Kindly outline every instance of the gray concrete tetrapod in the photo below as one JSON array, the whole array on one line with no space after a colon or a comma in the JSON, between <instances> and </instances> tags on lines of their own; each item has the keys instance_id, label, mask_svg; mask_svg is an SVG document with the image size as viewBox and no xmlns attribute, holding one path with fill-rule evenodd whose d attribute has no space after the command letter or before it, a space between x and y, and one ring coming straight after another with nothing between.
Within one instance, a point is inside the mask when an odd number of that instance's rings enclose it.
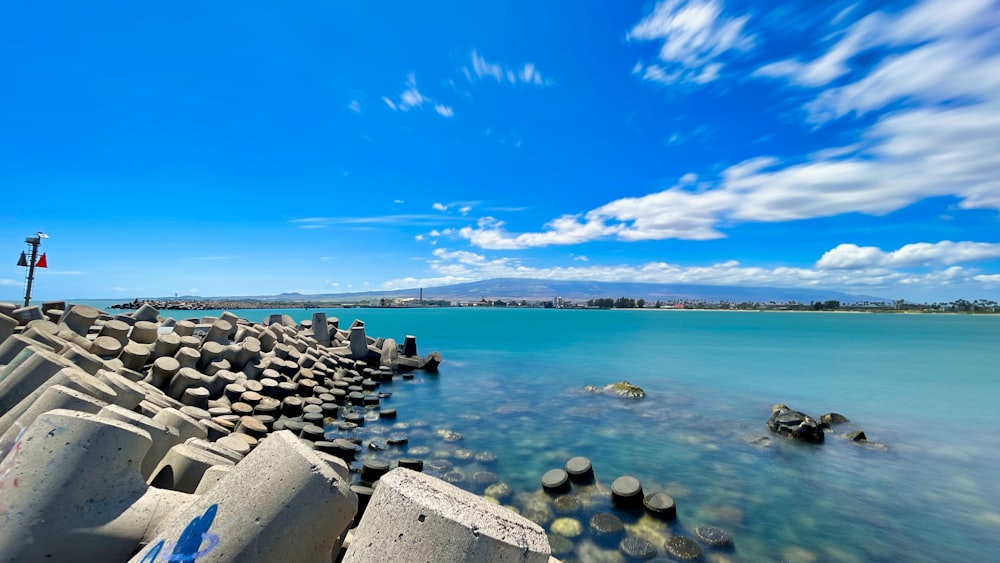
<instances>
[{"instance_id":1,"label":"gray concrete tetrapod","mask_svg":"<svg viewBox=\"0 0 1000 563\"><path fill-rule=\"evenodd\" d=\"M29 346L21 351L7 365L0 369L0 415L4 414L42 385L58 372L67 367L76 367L72 361L47 350L34 346Z\"/></svg>"},{"instance_id":2,"label":"gray concrete tetrapod","mask_svg":"<svg viewBox=\"0 0 1000 563\"><path fill-rule=\"evenodd\" d=\"M368 355L368 345L366 336L364 326L355 326L351 328L349 337L350 347L350 357L355 360L365 360Z\"/></svg>"},{"instance_id":3,"label":"gray concrete tetrapod","mask_svg":"<svg viewBox=\"0 0 1000 563\"><path fill-rule=\"evenodd\" d=\"M354 534L354 538L343 559L344 563L360 563L374 561L412 562L423 561L530 562L545 563L549 560L550 548L544 530L534 523L506 509L436 478L403 468L397 468L382 477Z\"/></svg>"},{"instance_id":4,"label":"gray concrete tetrapod","mask_svg":"<svg viewBox=\"0 0 1000 563\"><path fill-rule=\"evenodd\" d=\"M0 528L0 552L4 561L121 561L134 552L149 522L133 513L126 515L148 489L138 472L138 465L150 445L150 437L146 432L128 424L103 418L89 413L58 409L40 415L22 436L3 462L3 524Z\"/></svg>"},{"instance_id":5,"label":"gray concrete tetrapod","mask_svg":"<svg viewBox=\"0 0 1000 563\"><path fill-rule=\"evenodd\" d=\"M193 561L196 554L198 563L295 561L309 563L330 563L335 548L339 549L339 538L345 533L356 511L357 500L348 483L325 461L288 431L279 431L270 436L195 501L130 561L136 563L165 559Z\"/></svg>"},{"instance_id":6,"label":"gray concrete tetrapod","mask_svg":"<svg viewBox=\"0 0 1000 563\"><path fill-rule=\"evenodd\" d=\"M1 342L13 334L14 330L19 324L16 319L10 317L4 314L0 313L0 342Z\"/></svg>"},{"instance_id":7,"label":"gray concrete tetrapod","mask_svg":"<svg viewBox=\"0 0 1000 563\"><path fill-rule=\"evenodd\" d=\"M63 313L59 321L60 325L65 326L70 330L79 335L86 336L90 328L97 320L100 315L100 311L92 307L84 305L73 305Z\"/></svg>"},{"instance_id":8,"label":"gray concrete tetrapod","mask_svg":"<svg viewBox=\"0 0 1000 563\"><path fill-rule=\"evenodd\" d=\"M31 405L23 411L17 419L5 430L0 438L0 452L6 452L11 447L38 416L51 410L64 409L93 413L97 413L109 404L85 393L62 385L53 385L46 388L38 398L32 401Z\"/></svg>"},{"instance_id":9,"label":"gray concrete tetrapod","mask_svg":"<svg viewBox=\"0 0 1000 563\"><path fill-rule=\"evenodd\" d=\"M313 336L320 345L325 346L330 346L330 333L327 318L325 312L314 312L312 316L312 326Z\"/></svg>"},{"instance_id":10,"label":"gray concrete tetrapod","mask_svg":"<svg viewBox=\"0 0 1000 563\"><path fill-rule=\"evenodd\" d=\"M113 403L117 397L113 389L99 379L88 374L76 366L62 369L32 391L28 396L5 412L0 419L0 432L4 433L14 425L18 419L36 403L49 387L56 385L61 385L86 394L105 402Z\"/></svg>"}]
</instances>

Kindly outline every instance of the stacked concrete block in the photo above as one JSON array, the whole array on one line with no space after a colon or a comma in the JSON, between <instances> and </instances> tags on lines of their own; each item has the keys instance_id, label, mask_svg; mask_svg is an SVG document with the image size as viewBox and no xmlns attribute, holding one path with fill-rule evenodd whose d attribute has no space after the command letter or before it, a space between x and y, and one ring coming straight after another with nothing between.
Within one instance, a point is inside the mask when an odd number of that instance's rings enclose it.
<instances>
[{"instance_id":1,"label":"stacked concrete block","mask_svg":"<svg viewBox=\"0 0 1000 563\"><path fill-rule=\"evenodd\" d=\"M112 316L89 307L53 302L41 309L0 309L0 453L0 514L14 525L0 527L0 554L13 560L124 561L146 546L133 560L258 561L262 560L331 561L341 553L341 543L359 512L347 462L326 452L324 424L348 411L347 387L362 388L354 408L379 409L377 381L401 368L395 340L368 338L359 320L347 331L337 330L339 321L318 313L300 327L284 314L254 325L230 313L199 320L163 320L156 309L145 305L131 314Z\"/></svg>"}]
</instances>

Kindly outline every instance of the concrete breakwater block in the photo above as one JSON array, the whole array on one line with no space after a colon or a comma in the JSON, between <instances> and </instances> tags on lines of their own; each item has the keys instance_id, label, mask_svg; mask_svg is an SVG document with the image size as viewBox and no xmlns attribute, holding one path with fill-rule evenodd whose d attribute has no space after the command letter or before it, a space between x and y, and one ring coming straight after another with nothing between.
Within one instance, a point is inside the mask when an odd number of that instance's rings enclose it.
<instances>
[{"instance_id":1,"label":"concrete breakwater block","mask_svg":"<svg viewBox=\"0 0 1000 563\"><path fill-rule=\"evenodd\" d=\"M623 508L630 509L636 508L642 505L644 497L641 483L635 477L629 476L623 476L616 479L611 485L612 499L615 505Z\"/></svg>"},{"instance_id":2,"label":"concrete breakwater block","mask_svg":"<svg viewBox=\"0 0 1000 563\"><path fill-rule=\"evenodd\" d=\"M3 514L7 517L0 529L0 552L7 561L121 561L134 551L149 520L133 515L132 522L122 517L148 490L138 470L151 441L148 433L129 424L75 411L53 410L39 416L20 438L3 462L7 468L3 476Z\"/></svg>"},{"instance_id":3,"label":"concrete breakwater block","mask_svg":"<svg viewBox=\"0 0 1000 563\"><path fill-rule=\"evenodd\" d=\"M202 494L129 561L136 563L165 560L194 561L201 563L237 562L292 561L308 563L329 563L356 512L357 499L346 481L322 458L286 430L274 433Z\"/></svg>"},{"instance_id":4,"label":"concrete breakwater block","mask_svg":"<svg viewBox=\"0 0 1000 563\"><path fill-rule=\"evenodd\" d=\"M344 563L360 563L373 561L416 562L434 561L529 562L548 563L551 550L544 530L536 524L508 510L438 479L403 468L397 468L382 477L354 534L354 538L343 559Z\"/></svg>"}]
</instances>

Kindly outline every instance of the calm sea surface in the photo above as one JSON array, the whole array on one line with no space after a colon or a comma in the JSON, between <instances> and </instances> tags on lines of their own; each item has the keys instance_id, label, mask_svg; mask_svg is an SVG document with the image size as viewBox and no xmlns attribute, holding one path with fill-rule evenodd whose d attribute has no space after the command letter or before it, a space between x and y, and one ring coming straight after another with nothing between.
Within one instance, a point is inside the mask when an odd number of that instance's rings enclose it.
<instances>
[{"instance_id":1,"label":"calm sea surface","mask_svg":"<svg viewBox=\"0 0 1000 563\"><path fill-rule=\"evenodd\" d=\"M582 501L555 505L540 491L539 476L578 454L592 459L599 485L607 487L620 475L638 477L646 493L664 491L676 500L678 519L668 524L640 514L618 513L628 534L649 540L662 557L664 539L672 535L692 536L698 526L717 526L733 534L734 548L705 552L709 561L1000 561L1000 316L664 311L609 311L452 309L327 309L343 326L360 317L370 337L416 335L420 354L438 351L445 357L439 373L382 384L392 395L382 406L397 408L398 420L378 420L374 411L358 434L377 443L392 433L408 435L409 444L363 454L390 460L403 456L425 458L427 471L514 508L546 527L558 556L566 561L623 561L616 542L590 535L588 521L596 512L614 512L602 487L577 487L572 494ZM781 402L816 417L831 410L846 415L851 422L828 431L825 445L798 444L770 434L765 425L772 404ZM646 389L647 399L631 401L584 393L583 385L601 385L625 379ZM854 444L841 435L858 427L886 449ZM236 314L258 323L273 311L243 310ZM302 321L314 310L280 310ZM162 312L180 318L219 312Z\"/></svg>"}]
</instances>

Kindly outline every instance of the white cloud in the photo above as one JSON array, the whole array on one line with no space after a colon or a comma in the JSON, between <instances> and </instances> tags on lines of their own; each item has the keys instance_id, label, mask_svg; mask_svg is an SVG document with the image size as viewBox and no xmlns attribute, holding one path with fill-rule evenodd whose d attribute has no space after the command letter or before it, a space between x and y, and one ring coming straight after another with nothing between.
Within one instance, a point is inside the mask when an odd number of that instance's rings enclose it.
<instances>
[{"instance_id":1,"label":"white cloud","mask_svg":"<svg viewBox=\"0 0 1000 563\"><path fill-rule=\"evenodd\" d=\"M504 223L492 217L482 217L477 223L476 227L463 227L457 232L460 237L469 240L472 245L484 249L503 250L513 250L554 245L569 245L605 237L614 234L619 228L610 227L597 220L586 220L581 222L579 215L565 215L546 223L544 232L511 234L504 229Z\"/></svg>"},{"instance_id":2,"label":"white cloud","mask_svg":"<svg viewBox=\"0 0 1000 563\"><path fill-rule=\"evenodd\" d=\"M880 14L873 14L852 25L839 41L823 55L812 62L804 63L796 59L789 59L767 64L761 67L753 73L758 76L784 77L798 85L811 87L825 85L848 72L847 62L866 48L870 47L872 40L878 33L882 18Z\"/></svg>"},{"instance_id":3,"label":"white cloud","mask_svg":"<svg viewBox=\"0 0 1000 563\"><path fill-rule=\"evenodd\" d=\"M437 113L447 118L452 117L453 113L453 109L449 106L435 102L431 98L423 94L417 87L415 74L411 73L407 75L406 88L399 96L397 101L387 97L382 97L383 102L392 110L405 112L411 109L422 109L425 104L432 106Z\"/></svg>"},{"instance_id":4,"label":"white cloud","mask_svg":"<svg viewBox=\"0 0 1000 563\"><path fill-rule=\"evenodd\" d=\"M954 242L945 240L935 243L916 243L908 244L894 251L886 252L876 247L861 247L854 244L842 244L824 254L816 264L819 269L850 269L880 267L895 267L910 268L930 266L937 264L948 265L965 262L992 260L1000 257L1000 243L990 243L963 241Z\"/></svg>"},{"instance_id":5,"label":"white cloud","mask_svg":"<svg viewBox=\"0 0 1000 563\"><path fill-rule=\"evenodd\" d=\"M823 54L811 62L789 59L766 64L755 71L754 75L786 78L793 84L805 87L827 86L831 81L849 75L851 58L866 52L879 57L873 69L843 85L823 91L806 108L813 123L821 123L855 113L859 115L882 109L899 100L907 100L924 104L937 104L955 101L996 103L1000 83L1000 61L995 48L999 39L1000 13L992 0L925 0L898 14L875 12L855 22L840 33L840 39Z\"/></svg>"},{"instance_id":6,"label":"white cloud","mask_svg":"<svg viewBox=\"0 0 1000 563\"><path fill-rule=\"evenodd\" d=\"M432 206L435 210L443 212L447 211L448 207L448 206L439 202L434 202Z\"/></svg>"},{"instance_id":7,"label":"white cloud","mask_svg":"<svg viewBox=\"0 0 1000 563\"><path fill-rule=\"evenodd\" d=\"M0 286L18 286L22 285L23 282L15 281L17 280L5 279L0 279Z\"/></svg>"},{"instance_id":8,"label":"white cloud","mask_svg":"<svg viewBox=\"0 0 1000 563\"><path fill-rule=\"evenodd\" d=\"M715 0L663 0L657 4L652 13L632 28L626 37L631 40L648 41L663 41L657 56L661 64L646 65L643 79L668 84L687 82L702 84L713 81L718 77L726 58L731 51L746 51L754 45L754 38L744 33L744 28L750 16L727 18L722 16L723 3ZM632 72L638 74L643 65L637 63Z\"/></svg>"},{"instance_id":9,"label":"white cloud","mask_svg":"<svg viewBox=\"0 0 1000 563\"><path fill-rule=\"evenodd\" d=\"M872 111L904 99L906 106L877 117L855 142L818 151L790 164L768 156L752 158L725 169L716 181L698 181L694 175L685 175L677 185L657 193L619 199L583 213L562 216L542 226L539 232L507 233L500 220L461 230L462 236L483 249L513 249L562 244L577 244L606 237L624 241L675 239L702 240L723 237L720 226L741 222L780 222L853 213L884 215L931 197L955 196L960 209L1000 209L1000 83L1000 10L988 2L973 0L938 20L932 15L952 4L929 0L897 15L874 14L854 24L828 54L820 57L817 69L794 76L799 83L821 82L840 73L833 62L849 60L851 52L877 41L886 46L905 45L906 49L893 49L865 75L850 83L826 90L807 106L815 119ZM672 28L661 20L681 4L666 1L633 34L653 35ZM657 74L659 80L674 80L662 66L648 65L642 72ZM878 35L865 29L874 18L884 23Z\"/></svg>"},{"instance_id":10,"label":"white cloud","mask_svg":"<svg viewBox=\"0 0 1000 563\"><path fill-rule=\"evenodd\" d=\"M625 281L635 282L830 289L852 292L869 292L891 298L904 289L937 288L944 286L958 286L974 289L987 289L1000 282L1000 274L979 274L974 270L955 266L918 272L899 268L861 264L851 269L834 269L779 266L768 268L744 265L734 260L705 265L683 266L666 262L651 262L635 265L584 265L568 267L531 267L512 257L493 259L483 254L437 248L428 262L432 275L424 278L409 277L385 282L385 288L397 289L420 286L425 287L495 278L534 278L550 280Z\"/></svg>"},{"instance_id":11,"label":"white cloud","mask_svg":"<svg viewBox=\"0 0 1000 563\"><path fill-rule=\"evenodd\" d=\"M424 102L429 101L417 88L416 84L415 75L409 73L407 81L407 88L400 96L400 101L396 104L398 109L402 111L406 111L411 108L422 106Z\"/></svg>"},{"instance_id":12,"label":"white cloud","mask_svg":"<svg viewBox=\"0 0 1000 563\"><path fill-rule=\"evenodd\" d=\"M472 207L468 205L467 205L460 207L459 212L462 216L466 216L472 209Z\"/></svg>"},{"instance_id":13,"label":"white cloud","mask_svg":"<svg viewBox=\"0 0 1000 563\"><path fill-rule=\"evenodd\" d=\"M508 68L495 63L488 62L474 50L471 52L472 70L471 74L467 68L463 69L467 77L471 82L473 73L479 79L490 77L501 83L508 83L514 85L521 83L542 86L549 86L554 83L551 79L542 75L534 63L529 62L517 67Z\"/></svg>"},{"instance_id":14,"label":"white cloud","mask_svg":"<svg viewBox=\"0 0 1000 563\"><path fill-rule=\"evenodd\" d=\"M360 102L357 100L353 100L348 104L348 108L352 111L356 113L360 113L362 111Z\"/></svg>"}]
</instances>

